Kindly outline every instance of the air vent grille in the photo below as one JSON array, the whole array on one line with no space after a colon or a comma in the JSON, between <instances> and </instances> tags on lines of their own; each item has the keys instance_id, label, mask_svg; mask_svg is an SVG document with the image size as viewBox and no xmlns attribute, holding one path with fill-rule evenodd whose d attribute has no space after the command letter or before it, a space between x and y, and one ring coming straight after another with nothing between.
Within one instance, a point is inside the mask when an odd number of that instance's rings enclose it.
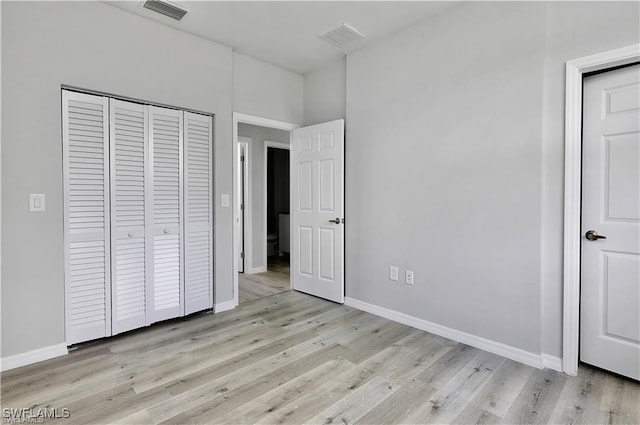
<instances>
[{"instance_id":1,"label":"air vent grille","mask_svg":"<svg viewBox=\"0 0 640 425\"><path fill-rule=\"evenodd\" d=\"M320 35L320 39L321 38L339 47L346 47L350 44L365 38L365 35L349 25L344 23L343 23L335 27Z\"/></svg>"},{"instance_id":2,"label":"air vent grille","mask_svg":"<svg viewBox=\"0 0 640 425\"><path fill-rule=\"evenodd\" d=\"M186 15L188 11L176 5L165 0L148 0L144 3L143 7L179 21Z\"/></svg>"}]
</instances>

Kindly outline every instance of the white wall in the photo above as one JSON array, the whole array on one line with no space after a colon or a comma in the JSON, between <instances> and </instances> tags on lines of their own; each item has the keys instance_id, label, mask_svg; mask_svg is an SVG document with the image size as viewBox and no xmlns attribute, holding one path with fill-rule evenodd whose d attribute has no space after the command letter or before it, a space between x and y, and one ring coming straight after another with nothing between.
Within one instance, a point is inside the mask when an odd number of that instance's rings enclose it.
<instances>
[{"instance_id":1,"label":"white wall","mask_svg":"<svg viewBox=\"0 0 640 425\"><path fill-rule=\"evenodd\" d=\"M317 70L311 72L304 75L304 125L307 126L339 119L344 119L346 115L346 57L343 58Z\"/></svg>"},{"instance_id":2,"label":"white wall","mask_svg":"<svg viewBox=\"0 0 640 425\"><path fill-rule=\"evenodd\" d=\"M232 113L235 103L254 114L301 122L302 110L302 77L254 60L243 59L238 79L233 77L234 57L230 48L176 30L100 2L4 2L0 3L2 13L2 284L2 358L64 342L63 211L62 207L61 83L154 102L203 111L215 114L214 169L215 187L215 304L233 300L232 209L220 207L220 194L232 194ZM45 193L47 209L46 213L28 213L28 193ZM282 94L278 97L263 98L256 69L265 70L270 91ZM241 81L245 88L234 95L232 90L234 81Z\"/></svg>"},{"instance_id":3,"label":"white wall","mask_svg":"<svg viewBox=\"0 0 640 425\"><path fill-rule=\"evenodd\" d=\"M233 57L233 87L234 111L300 125L302 121L303 89L303 76L234 52Z\"/></svg>"},{"instance_id":4,"label":"white wall","mask_svg":"<svg viewBox=\"0 0 640 425\"><path fill-rule=\"evenodd\" d=\"M265 213L264 200L265 202L264 184L265 162L264 153L265 141L277 142L286 144L290 144L289 132L281 130L242 123L238 124L238 135L253 139L249 147L249 190L252 232L251 262L245 266L245 272L262 271L266 270L267 264L265 264L266 252L266 230L264 227Z\"/></svg>"},{"instance_id":5,"label":"white wall","mask_svg":"<svg viewBox=\"0 0 640 425\"><path fill-rule=\"evenodd\" d=\"M497 3L476 2L454 8L347 56L346 111L346 229L347 296L530 352L561 356L564 62L574 58L639 42L639 3ZM415 286L388 282L388 267L392 264L415 271ZM312 79L305 79L305 94L311 91Z\"/></svg>"}]
</instances>

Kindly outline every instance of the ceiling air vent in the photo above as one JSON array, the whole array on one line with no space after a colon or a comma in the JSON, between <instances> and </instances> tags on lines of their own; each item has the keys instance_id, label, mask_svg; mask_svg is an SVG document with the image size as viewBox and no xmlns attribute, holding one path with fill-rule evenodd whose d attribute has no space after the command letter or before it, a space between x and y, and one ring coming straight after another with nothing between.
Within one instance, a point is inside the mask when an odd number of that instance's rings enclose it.
<instances>
[{"instance_id":1,"label":"ceiling air vent","mask_svg":"<svg viewBox=\"0 0 640 425\"><path fill-rule=\"evenodd\" d=\"M320 39L321 38L339 47L346 47L350 44L358 40L365 38L365 35L360 32L347 24L343 23L335 27L320 35Z\"/></svg>"},{"instance_id":2,"label":"ceiling air vent","mask_svg":"<svg viewBox=\"0 0 640 425\"><path fill-rule=\"evenodd\" d=\"M180 7L175 4L165 0L148 0L144 3L143 7L179 21L186 15L188 11Z\"/></svg>"}]
</instances>

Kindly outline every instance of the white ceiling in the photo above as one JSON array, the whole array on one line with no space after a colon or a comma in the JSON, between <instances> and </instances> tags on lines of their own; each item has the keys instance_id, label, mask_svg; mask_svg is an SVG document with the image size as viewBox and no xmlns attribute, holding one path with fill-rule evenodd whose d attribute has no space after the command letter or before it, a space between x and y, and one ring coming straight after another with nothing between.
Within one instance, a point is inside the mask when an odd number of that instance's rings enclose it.
<instances>
[{"instance_id":1,"label":"white ceiling","mask_svg":"<svg viewBox=\"0 0 640 425\"><path fill-rule=\"evenodd\" d=\"M179 22L143 8L143 1L105 1L111 5L182 30L231 47L238 52L301 74L314 70L339 58L347 53L420 21L445 9L457 5L452 1L435 2L427 1L297 1L293 2L271 1L173 1L189 10L188 14ZM347 23L366 35L366 39L355 43L347 49L341 49L319 38L320 34L342 23Z\"/></svg>"}]
</instances>

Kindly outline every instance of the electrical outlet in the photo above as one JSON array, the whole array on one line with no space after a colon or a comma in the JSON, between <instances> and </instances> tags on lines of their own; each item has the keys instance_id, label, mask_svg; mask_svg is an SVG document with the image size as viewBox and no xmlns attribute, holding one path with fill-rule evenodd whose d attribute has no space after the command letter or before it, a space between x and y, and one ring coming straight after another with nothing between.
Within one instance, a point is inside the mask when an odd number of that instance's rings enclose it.
<instances>
[{"instance_id":1,"label":"electrical outlet","mask_svg":"<svg viewBox=\"0 0 640 425\"><path fill-rule=\"evenodd\" d=\"M414 272L412 271L407 270L406 273L405 279L405 283L408 285L413 285L414 283Z\"/></svg>"},{"instance_id":2,"label":"electrical outlet","mask_svg":"<svg viewBox=\"0 0 640 425\"><path fill-rule=\"evenodd\" d=\"M398 267L394 266L390 266L389 269L389 279L397 282L399 279L399 274Z\"/></svg>"}]
</instances>

